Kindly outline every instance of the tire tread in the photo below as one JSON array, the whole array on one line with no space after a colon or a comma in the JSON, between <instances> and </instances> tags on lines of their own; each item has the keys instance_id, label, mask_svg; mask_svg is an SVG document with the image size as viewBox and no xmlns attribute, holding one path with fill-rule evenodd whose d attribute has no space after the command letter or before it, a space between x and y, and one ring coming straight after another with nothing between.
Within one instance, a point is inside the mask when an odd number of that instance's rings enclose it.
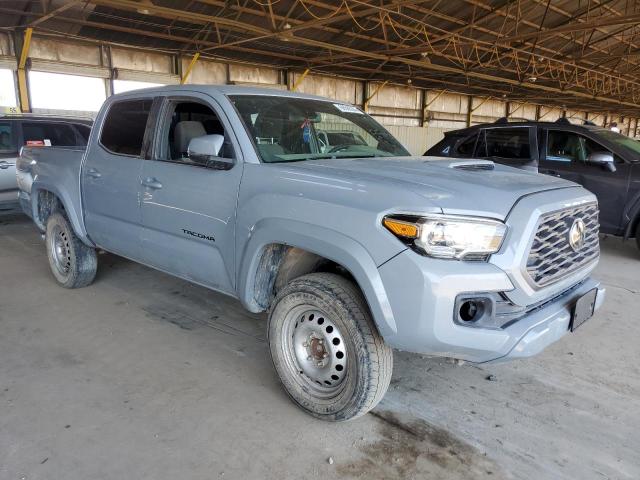
<instances>
[{"instance_id":1,"label":"tire tread","mask_svg":"<svg viewBox=\"0 0 640 480\"><path fill-rule=\"evenodd\" d=\"M387 390L390 383L393 367L393 351L383 340L372 320L367 303L358 287L351 281L336 274L319 272L305 275L294 279L279 292L273 304L276 305L280 299L297 292L304 291L319 291L326 297L333 299L341 304L349 313L362 337L363 342L358 356L368 362L366 370L368 374L366 381L367 388L357 403L327 419L334 420L349 420L363 415L376 406L383 397Z\"/></svg>"}]
</instances>

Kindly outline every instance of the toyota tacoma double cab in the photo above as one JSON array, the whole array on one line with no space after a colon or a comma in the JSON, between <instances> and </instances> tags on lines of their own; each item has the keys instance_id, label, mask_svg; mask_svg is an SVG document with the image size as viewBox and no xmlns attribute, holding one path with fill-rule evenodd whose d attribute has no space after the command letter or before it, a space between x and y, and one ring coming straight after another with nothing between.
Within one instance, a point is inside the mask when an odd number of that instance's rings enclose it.
<instances>
[{"instance_id":1,"label":"toyota tacoma double cab","mask_svg":"<svg viewBox=\"0 0 640 480\"><path fill-rule=\"evenodd\" d=\"M44 236L52 275L65 288L89 286L97 272L97 250L105 250L234 297L252 312L268 312L268 343L273 364L286 391L297 405L318 418L336 421L358 417L377 405L389 386L393 363L392 348L477 362L501 361L532 356L586 321L603 302L605 291L590 275L599 259L597 198L577 184L484 161L414 157L374 119L353 105L313 96L244 87L191 85L142 90L109 97L98 114L86 148L24 148L17 168L32 175L29 212ZM317 133L330 131L360 138L365 142L323 143Z\"/></svg>"}]
</instances>

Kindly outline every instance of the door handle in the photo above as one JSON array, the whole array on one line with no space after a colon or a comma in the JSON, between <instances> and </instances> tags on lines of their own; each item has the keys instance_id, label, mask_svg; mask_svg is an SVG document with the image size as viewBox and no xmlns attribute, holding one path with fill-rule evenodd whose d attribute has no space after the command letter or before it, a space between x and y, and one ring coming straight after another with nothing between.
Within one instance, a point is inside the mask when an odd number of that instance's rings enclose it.
<instances>
[{"instance_id":1,"label":"door handle","mask_svg":"<svg viewBox=\"0 0 640 480\"><path fill-rule=\"evenodd\" d=\"M90 168L86 173L87 176L94 178L100 178L102 175L99 171L94 168Z\"/></svg>"},{"instance_id":2,"label":"door handle","mask_svg":"<svg viewBox=\"0 0 640 480\"><path fill-rule=\"evenodd\" d=\"M4 161L0 161L0 169L7 169L11 166L10 165L8 162Z\"/></svg>"},{"instance_id":3,"label":"door handle","mask_svg":"<svg viewBox=\"0 0 640 480\"><path fill-rule=\"evenodd\" d=\"M147 177L141 181L141 184L146 187L154 190L161 189L163 185L154 177Z\"/></svg>"}]
</instances>

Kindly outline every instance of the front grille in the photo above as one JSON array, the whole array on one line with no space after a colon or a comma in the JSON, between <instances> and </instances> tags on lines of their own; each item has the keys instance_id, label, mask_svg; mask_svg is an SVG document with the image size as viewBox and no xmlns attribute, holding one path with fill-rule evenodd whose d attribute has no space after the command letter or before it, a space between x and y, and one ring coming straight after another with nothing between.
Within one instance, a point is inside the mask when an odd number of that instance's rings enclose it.
<instances>
[{"instance_id":1,"label":"front grille","mask_svg":"<svg viewBox=\"0 0 640 480\"><path fill-rule=\"evenodd\" d=\"M537 286L542 287L557 281L597 258L599 254L599 236L598 205L594 203L550 213L542 216L527 260L527 273ZM585 225L584 243L575 251L569 241L569 233L572 226L577 219L581 219Z\"/></svg>"}]
</instances>

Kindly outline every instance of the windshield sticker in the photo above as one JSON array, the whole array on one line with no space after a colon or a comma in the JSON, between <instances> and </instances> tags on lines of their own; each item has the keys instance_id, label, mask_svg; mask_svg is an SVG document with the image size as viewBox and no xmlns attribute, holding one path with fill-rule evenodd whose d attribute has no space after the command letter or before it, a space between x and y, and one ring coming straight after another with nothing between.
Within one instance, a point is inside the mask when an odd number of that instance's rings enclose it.
<instances>
[{"instance_id":1,"label":"windshield sticker","mask_svg":"<svg viewBox=\"0 0 640 480\"><path fill-rule=\"evenodd\" d=\"M361 110L356 107L352 105L342 104L333 104L338 110L344 113L348 113L363 114Z\"/></svg>"}]
</instances>

